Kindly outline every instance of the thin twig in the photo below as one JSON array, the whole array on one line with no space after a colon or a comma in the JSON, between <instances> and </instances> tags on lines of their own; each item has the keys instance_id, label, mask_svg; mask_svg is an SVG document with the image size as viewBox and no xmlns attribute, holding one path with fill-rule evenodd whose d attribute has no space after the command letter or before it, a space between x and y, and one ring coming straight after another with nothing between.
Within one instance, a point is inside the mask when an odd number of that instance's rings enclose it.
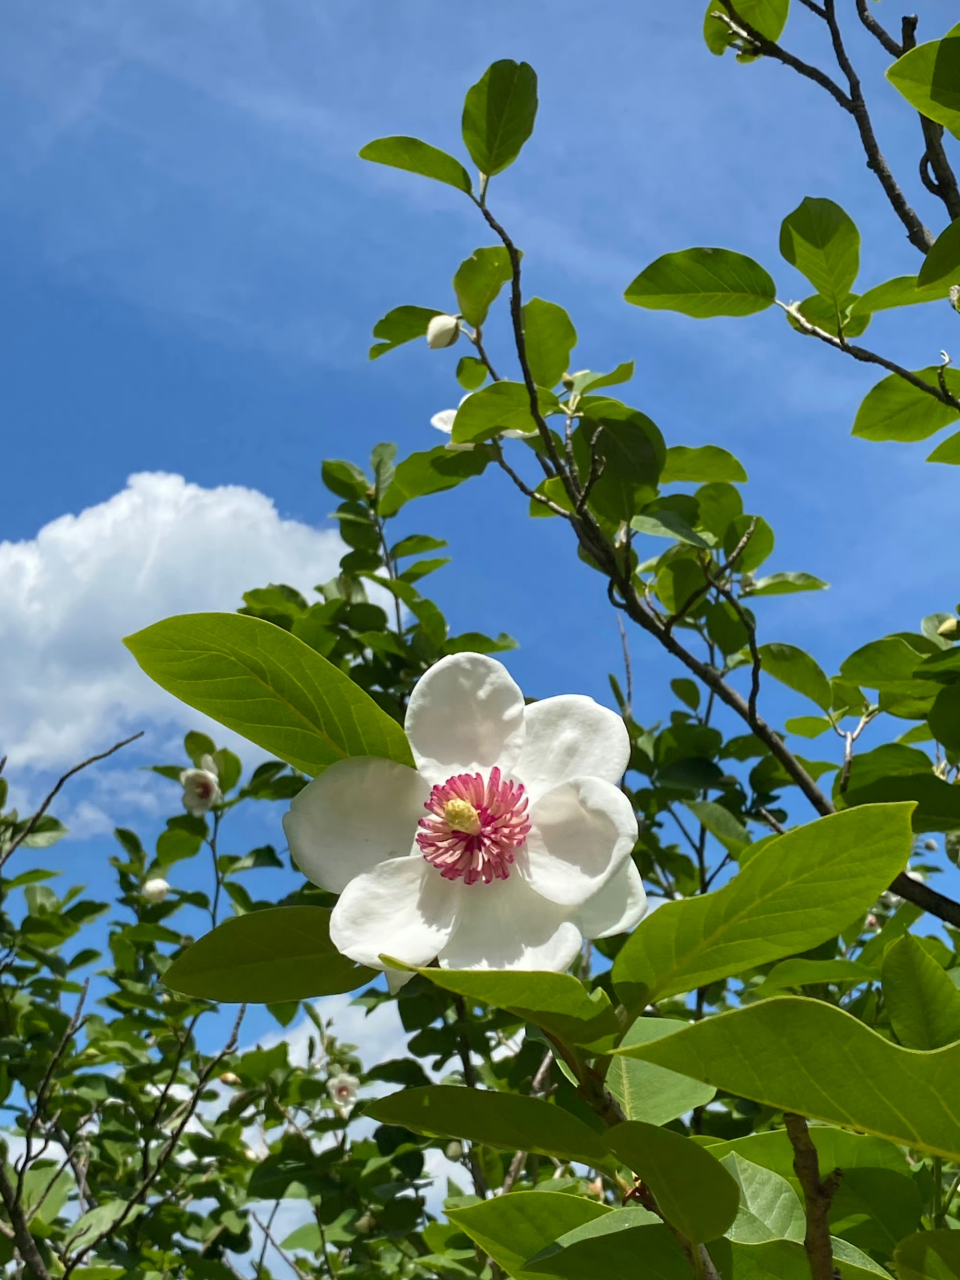
<instances>
[{"instance_id":1,"label":"thin twig","mask_svg":"<svg viewBox=\"0 0 960 1280\"><path fill-rule=\"evenodd\" d=\"M631 656L626 631L618 612L616 618L621 640L624 665L626 692L626 705L628 713L632 715L633 685Z\"/></svg>"},{"instance_id":2,"label":"thin twig","mask_svg":"<svg viewBox=\"0 0 960 1280\"><path fill-rule=\"evenodd\" d=\"M264 1233L265 1241L274 1247L281 1258L293 1271L299 1280L311 1280L309 1274L301 1269L290 1255L286 1253L276 1241L271 1233L271 1229L273 1218L273 1213L268 1224L263 1223L256 1214L252 1213L253 1220ZM262 1270L263 1260L261 1256L260 1270Z\"/></svg>"},{"instance_id":3,"label":"thin twig","mask_svg":"<svg viewBox=\"0 0 960 1280\"><path fill-rule=\"evenodd\" d=\"M903 55L904 49L883 27L870 12L868 0L856 0L857 12L861 22L864 26L880 43L887 52L895 59Z\"/></svg>"},{"instance_id":4,"label":"thin twig","mask_svg":"<svg viewBox=\"0 0 960 1280\"><path fill-rule=\"evenodd\" d=\"M705 581L703 586L696 589L666 621L664 625L668 632L684 617L689 609L704 595L708 592L713 584L709 576L705 575ZM718 576L722 579L733 569L754 534L756 526L755 516L750 522L747 528L731 554L720 568Z\"/></svg>"},{"instance_id":5,"label":"thin twig","mask_svg":"<svg viewBox=\"0 0 960 1280\"><path fill-rule=\"evenodd\" d=\"M465 1085L469 1088L476 1089L478 1084L475 1068L472 1060L469 1040L465 1032L468 1016L465 1001L462 996L455 996L454 1005L460 1029L457 1037L458 1053L462 1067ZM475 1149L471 1143L469 1155L471 1171L476 1194L481 1198L486 1198L489 1192L489 1186L483 1173Z\"/></svg>"},{"instance_id":6,"label":"thin twig","mask_svg":"<svg viewBox=\"0 0 960 1280\"><path fill-rule=\"evenodd\" d=\"M830 1206L843 1174L838 1168L821 1181L817 1148L810 1137L806 1121L803 1117L785 1111L784 1122L794 1152L793 1167L804 1194L806 1223L804 1246L812 1280L840 1280L840 1271L834 1264L829 1221Z\"/></svg>"},{"instance_id":7,"label":"thin twig","mask_svg":"<svg viewBox=\"0 0 960 1280\"><path fill-rule=\"evenodd\" d=\"M141 731L115 744L107 750L92 756L67 771L58 781L31 818L24 829L12 843L7 850L0 854L0 868L2 868L17 849L35 830L38 824L59 792L70 778L91 765L109 757L124 747L143 736L144 731Z\"/></svg>"}]
</instances>

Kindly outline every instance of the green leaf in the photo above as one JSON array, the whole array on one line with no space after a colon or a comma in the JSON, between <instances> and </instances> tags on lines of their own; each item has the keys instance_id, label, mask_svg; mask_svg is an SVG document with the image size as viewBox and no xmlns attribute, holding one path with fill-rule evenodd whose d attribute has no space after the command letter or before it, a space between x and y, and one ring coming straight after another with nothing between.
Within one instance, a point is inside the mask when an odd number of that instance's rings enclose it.
<instances>
[{"instance_id":1,"label":"green leaf","mask_svg":"<svg viewBox=\"0 0 960 1280\"><path fill-rule=\"evenodd\" d=\"M664 1125L711 1101L717 1092L710 1086L641 1061L622 1056L612 1058L605 1084L618 1102L628 1120L644 1121L652 1125ZM684 1024L665 1018L639 1017L622 1038L621 1048L650 1042L671 1034Z\"/></svg>"},{"instance_id":2,"label":"green leaf","mask_svg":"<svg viewBox=\"0 0 960 1280\"><path fill-rule=\"evenodd\" d=\"M479 389L487 379L488 373L487 369L483 362L476 357L464 356L458 362L456 370L456 379L467 392Z\"/></svg>"},{"instance_id":3,"label":"green leaf","mask_svg":"<svg viewBox=\"0 0 960 1280\"><path fill-rule=\"evenodd\" d=\"M291 634L261 619L233 614L208 613L173 617L145 629L123 641L144 671L165 690L302 771L315 776L337 760L359 755L380 757L412 765L413 760L402 728L344 673Z\"/></svg>"},{"instance_id":4,"label":"green leaf","mask_svg":"<svg viewBox=\"0 0 960 1280\"><path fill-rule=\"evenodd\" d=\"M570 390L572 395L577 396L581 395L589 389L595 391L605 387L622 384L632 379L635 369L635 362L632 360L622 363L609 373L600 373L588 370L583 370L571 375L572 383Z\"/></svg>"},{"instance_id":5,"label":"green leaf","mask_svg":"<svg viewBox=\"0 0 960 1280\"><path fill-rule=\"evenodd\" d=\"M918 286L927 287L943 283L948 285L960 283L960 218L950 223L939 236L927 255L917 277Z\"/></svg>"},{"instance_id":6,"label":"green leaf","mask_svg":"<svg viewBox=\"0 0 960 1280\"><path fill-rule=\"evenodd\" d=\"M730 1276L732 1280L809 1280L811 1273L803 1245L799 1241L785 1240L771 1240L756 1244L720 1241L711 1246L711 1255L724 1276ZM872 1280L878 1276L889 1279L889 1273L866 1254L843 1240L831 1237L836 1273L842 1280Z\"/></svg>"},{"instance_id":7,"label":"green leaf","mask_svg":"<svg viewBox=\"0 0 960 1280\"><path fill-rule=\"evenodd\" d=\"M668 903L642 921L621 950L612 969L615 984L626 1004L663 998L810 948L836 936L854 917L866 912L905 864L912 844L908 805L876 805L829 816L768 841L729 884L711 894Z\"/></svg>"},{"instance_id":8,"label":"green leaf","mask_svg":"<svg viewBox=\"0 0 960 1280\"><path fill-rule=\"evenodd\" d=\"M523 1264L566 1233L615 1213L609 1206L577 1197L532 1190L521 1194L502 1196L465 1208L447 1210L447 1217L477 1244L484 1255L492 1257L506 1273L518 1280L528 1280Z\"/></svg>"},{"instance_id":9,"label":"green leaf","mask_svg":"<svg viewBox=\"0 0 960 1280\"><path fill-rule=\"evenodd\" d=\"M815 293L795 306L799 315L809 323L835 336L842 336L848 339L860 336L869 326L872 313L860 311L859 296L851 293L838 302ZM798 333L806 332L799 320L790 310L785 313L788 322Z\"/></svg>"},{"instance_id":10,"label":"green leaf","mask_svg":"<svg viewBox=\"0 0 960 1280\"><path fill-rule=\"evenodd\" d=\"M876 441L915 441L924 439L960 418L960 411L927 394L895 374L891 374L872 388L859 407L852 431L853 435ZM960 370L947 368L943 373L950 394L960 397ZM917 376L933 387L939 385L937 367L930 367L916 372Z\"/></svg>"},{"instance_id":11,"label":"green leaf","mask_svg":"<svg viewBox=\"0 0 960 1280\"><path fill-rule=\"evenodd\" d=\"M678 540L683 543L704 549L709 549L709 544L687 524L682 515L677 511L655 503L652 510L642 512L630 521L631 527L635 532Z\"/></svg>"},{"instance_id":12,"label":"green leaf","mask_svg":"<svg viewBox=\"0 0 960 1280\"><path fill-rule=\"evenodd\" d=\"M908 1175L910 1168L900 1147L876 1137L858 1134L825 1125L810 1126L810 1135L818 1153L820 1168L825 1171L840 1168L846 1173L854 1169L880 1169L900 1175ZM775 1172L785 1179L795 1178L793 1149L785 1129L750 1134L730 1141L710 1144L709 1151L714 1158L721 1160L733 1153Z\"/></svg>"},{"instance_id":13,"label":"green leaf","mask_svg":"<svg viewBox=\"0 0 960 1280\"><path fill-rule=\"evenodd\" d=\"M535 971L461 971L433 968L417 970L437 987L512 1013L526 1022L532 1022L569 1045L591 1046L601 1051L611 1047L620 1034L620 1025L610 1000L601 988L589 993L579 980L567 974Z\"/></svg>"},{"instance_id":14,"label":"green leaf","mask_svg":"<svg viewBox=\"0 0 960 1280\"><path fill-rule=\"evenodd\" d=\"M926 287L919 287L919 276L908 276L895 278L869 290L858 298L850 310L853 316L864 316L883 310L941 300L949 296L949 284L936 284ZM847 329L847 336L854 336Z\"/></svg>"},{"instance_id":15,"label":"green leaf","mask_svg":"<svg viewBox=\"0 0 960 1280\"><path fill-rule=\"evenodd\" d=\"M741 254L721 248L693 248L661 256L639 274L624 292L627 302L650 309L669 309L697 318L724 316L745 316L764 310L774 302L776 294L775 284L767 272L755 261Z\"/></svg>"},{"instance_id":16,"label":"green leaf","mask_svg":"<svg viewBox=\"0 0 960 1280\"><path fill-rule=\"evenodd\" d=\"M733 1224L727 1233L727 1239L746 1244L753 1244L773 1240L803 1240L806 1222L804 1209L797 1195L786 1178L735 1153L731 1153L722 1160L723 1165L740 1187L740 1209Z\"/></svg>"},{"instance_id":17,"label":"green leaf","mask_svg":"<svg viewBox=\"0 0 960 1280\"><path fill-rule=\"evenodd\" d=\"M866 965L846 959L826 960L811 960L799 958L786 960L775 965L762 984L763 989L789 988L828 983L849 983L858 984L877 980L879 973Z\"/></svg>"},{"instance_id":18,"label":"green leaf","mask_svg":"<svg viewBox=\"0 0 960 1280\"><path fill-rule=\"evenodd\" d=\"M324 908L291 906L260 910L226 920L197 941L164 972L163 983L172 990L221 1002L268 1003L297 1000L351 991L376 977L374 971L355 964L337 951L329 937L329 910Z\"/></svg>"},{"instance_id":19,"label":"green leaf","mask_svg":"<svg viewBox=\"0 0 960 1280\"><path fill-rule=\"evenodd\" d=\"M462 316L471 326L480 327L485 322L490 306L497 297L503 285L512 279L512 269L509 254L503 245L478 249L460 265L453 279L453 284Z\"/></svg>"},{"instance_id":20,"label":"green leaf","mask_svg":"<svg viewBox=\"0 0 960 1280\"><path fill-rule=\"evenodd\" d=\"M736 10L743 20L771 41L777 41L784 28L789 10L789 0L738 0ZM715 0L710 0L705 17L703 31L705 41L711 52L718 56L733 45L735 38L726 24L711 15L718 11Z\"/></svg>"},{"instance_id":21,"label":"green leaf","mask_svg":"<svg viewBox=\"0 0 960 1280\"><path fill-rule=\"evenodd\" d=\"M364 146L359 153L359 157L366 160L412 172L450 185L468 194L472 191L470 175L460 162L448 154L416 138L404 136L392 136L375 140Z\"/></svg>"},{"instance_id":22,"label":"green leaf","mask_svg":"<svg viewBox=\"0 0 960 1280\"><path fill-rule=\"evenodd\" d=\"M466 480L482 473L490 460L490 452L486 447L479 446L470 451L451 451L442 445L428 451L412 454L397 465L391 484L380 499L379 512L382 516L393 516L411 499L451 489Z\"/></svg>"},{"instance_id":23,"label":"green leaf","mask_svg":"<svg viewBox=\"0 0 960 1280\"><path fill-rule=\"evenodd\" d=\"M610 1167L611 1161L602 1139L582 1121L563 1109L537 1098L452 1086L432 1085L427 1087L407 1089L376 1101L365 1108L365 1115L386 1124L393 1124L436 1137L467 1139L512 1151L522 1150L565 1160L576 1160L594 1167Z\"/></svg>"},{"instance_id":24,"label":"green leaf","mask_svg":"<svg viewBox=\"0 0 960 1280\"><path fill-rule=\"evenodd\" d=\"M730 557L753 522L754 529L749 541L737 559L735 567L738 572L751 572L766 560L773 551L775 543L775 535L767 522L762 517L743 514L733 518L727 526L723 538L724 551Z\"/></svg>"},{"instance_id":25,"label":"green leaf","mask_svg":"<svg viewBox=\"0 0 960 1280\"><path fill-rule=\"evenodd\" d=\"M347 500L364 501L371 487L369 479L359 467L349 461L328 459L323 461L321 469L321 477L325 486L336 495Z\"/></svg>"},{"instance_id":26,"label":"green leaf","mask_svg":"<svg viewBox=\"0 0 960 1280\"><path fill-rule=\"evenodd\" d=\"M612 1152L650 1187L666 1220L691 1242L706 1243L723 1235L737 1216L740 1199L739 1186L728 1171L692 1140L666 1129L642 1122L630 1121L615 1126L607 1135L607 1144Z\"/></svg>"},{"instance_id":27,"label":"green leaf","mask_svg":"<svg viewBox=\"0 0 960 1280\"><path fill-rule=\"evenodd\" d=\"M196 731L189 731L184 737L184 748L195 768L202 768L202 759L204 755L212 756L216 750L215 742L207 735Z\"/></svg>"},{"instance_id":28,"label":"green leaf","mask_svg":"<svg viewBox=\"0 0 960 1280\"><path fill-rule=\"evenodd\" d=\"M838 307L843 305L851 291L859 269L860 235L854 222L839 205L828 199L807 197L782 222L780 237L780 252L784 258L807 278L817 292Z\"/></svg>"},{"instance_id":29,"label":"green leaf","mask_svg":"<svg viewBox=\"0 0 960 1280\"><path fill-rule=\"evenodd\" d=\"M753 580L743 584L743 595L748 596L767 596L794 593L804 591L828 589L830 584L812 575L801 572L782 572Z\"/></svg>"},{"instance_id":30,"label":"green leaf","mask_svg":"<svg viewBox=\"0 0 960 1280\"><path fill-rule=\"evenodd\" d=\"M900 1241L895 1251L893 1260L899 1280L958 1280L960 1276L960 1232L944 1229L918 1232Z\"/></svg>"},{"instance_id":31,"label":"green leaf","mask_svg":"<svg viewBox=\"0 0 960 1280\"><path fill-rule=\"evenodd\" d=\"M921 1050L933 1050L960 1040L960 992L940 965L911 934L907 933L892 945L884 955L882 970L882 983L885 1007L896 1035L905 1047Z\"/></svg>"},{"instance_id":32,"label":"green leaf","mask_svg":"<svg viewBox=\"0 0 960 1280\"><path fill-rule=\"evenodd\" d=\"M894 635L870 642L854 652L841 665L840 672L841 678L851 684L881 691L910 691L918 682L913 678L922 654L902 637Z\"/></svg>"},{"instance_id":33,"label":"green leaf","mask_svg":"<svg viewBox=\"0 0 960 1280\"><path fill-rule=\"evenodd\" d=\"M562 1236L525 1264L524 1276L552 1275L562 1280L596 1280L599 1275L605 1280L691 1280L690 1264L667 1227L646 1211L632 1207L615 1211L603 1218Z\"/></svg>"},{"instance_id":34,"label":"green leaf","mask_svg":"<svg viewBox=\"0 0 960 1280\"><path fill-rule=\"evenodd\" d=\"M670 688L680 700L694 712L698 710L701 698L700 687L692 680L685 678L679 678L670 681Z\"/></svg>"},{"instance_id":35,"label":"green leaf","mask_svg":"<svg viewBox=\"0 0 960 1280\"><path fill-rule=\"evenodd\" d=\"M696 801L692 800L683 802L699 821L736 859L745 845L751 844L751 837L747 829L723 805L710 801Z\"/></svg>"},{"instance_id":36,"label":"green leaf","mask_svg":"<svg viewBox=\"0 0 960 1280\"><path fill-rule=\"evenodd\" d=\"M667 449L666 460L661 477L662 484L685 481L699 482L724 481L742 483L749 479L741 463L728 451L717 446L708 445L700 447L674 446Z\"/></svg>"},{"instance_id":37,"label":"green leaf","mask_svg":"<svg viewBox=\"0 0 960 1280\"><path fill-rule=\"evenodd\" d=\"M802 716L789 719L785 721L785 728L787 732L808 738L816 738L831 728L831 721L826 718L807 716Z\"/></svg>"},{"instance_id":38,"label":"green leaf","mask_svg":"<svg viewBox=\"0 0 960 1280\"><path fill-rule=\"evenodd\" d=\"M536 385L548 389L554 387L568 370L571 352L577 341L576 331L567 313L562 307L539 298L533 298L522 307L523 325L529 367Z\"/></svg>"},{"instance_id":39,"label":"green leaf","mask_svg":"<svg viewBox=\"0 0 960 1280\"><path fill-rule=\"evenodd\" d=\"M574 455L582 478L589 476L591 462L590 443L598 436L595 454L604 466L591 491L590 506L600 515L614 521L630 520L637 511L655 498L657 482L663 466L666 450L662 435L655 423L644 414L615 400L602 397L584 397L580 404L585 417L573 435Z\"/></svg>"},{"instance_id":40,"label":"green leaf","mask_svg":"<svg viewBox=\"0 0 960 1280\"><path fill-rule=\"evenodd\" d=\"M519 648L518 642L512 637L502 632L495 638L490 637L474 632L469 632L446 640L443 646L443 651L445 655L464 652L471 652L485 654L490 654Z\"/></svg>"},{"instance_id":41,"label":"green leaf","mask_svg":"<svg viewBox=\"0 0 960 1280\"><path fill-rule=\"evenodd\" d=\"M441 313L435 310L413 306L401 306L390 311L374 325L373 336L382 340L370 347L369 358L373 360L407 342L425 336L430 320ZM339 490L333 489L339 494Z\"/></svg>"},{"instance_id":42,"label":"green leaf","mask_svg":"<svg viewBox=\"0 0 960 1280\"><path fill-rule=\"evenodd\" d=\"M923 115L943 125L956 137L960 138L960 24L950 29L942 40L925 43L907 52L887 69L886 76L905 98Z\"/></svg>"},{"instance_id":43,"label":"green leaf","mask_svg":"<svg viewBox=\"0 0 960 1280\"><path fill-rule=\"evenodd\" d=\"M960 431L942 441L928 457L926 461L953 465L960 465Z\"/></svg>"},{"instance_id":44,"label":"green leaf","mask_svg":"<svg viewBox=\"0 0 960 1280\"><path fill-rule=\"evenodd\" d=\"M525 433L537 432L537 425L530 411L530 401L526 386L521 383L502 381L487 386L466 398L459 408L453 425L452 440L456 443L483 441L506 430L515 430ZM549 391L541 389L538 394L539 411L545 415L556 412L560 401Z\"/></svg>"},{"instance_id":45,"label":"green leaf","mask_svg":"<svg viewBox=\"0 0 960 1280\"><path fill-rule=\"evenodd\" d=\"M937 740L950 751L960 755L960 682L945 686L938 694L928 717L928 723Z\"/></svg>"},{"instance_id":46,"label":"green leaf","mask_svg":"<svg viewBox=\"0 0 960 1280\"><path fill-rule=\"evenodd\" d=\"M800 997L780 997L737 1009L697 1023L653 1044L636 1046L625 1052L770 1106L843 1125L952 1160L960 1158L960 1043L925 1054L895 1046L840 1008Z\"/></svg>"},{"instance_id":47,"label":"green leaf","mask_svg":"<svg viewBox=\"0 0 960 1280\"><path fill-rule=\"evenodd\" d=\"M768 643L759 647L762 669L782 683L811 700L825 712L831 709L832 694L830 682L814 659L804 651L792 645L781 643Z\"/></svg>"},{"instance_id":48,"label":"green leaf","mask_svg":"<svg viewBox=\"0 0 960 1280\"><path fill-rule=\"evenodd\" d=\"M525 142L532 134L538 106L536 74L530 64L502 60L493 63L466 95L462 120L463 139L469 153L482 174L491 177L503 171L516 159Z\"/></svg>"},{"instance_id":49,"label":"green leaf","mask_svg":"<svg viewBox=\"0 0 960 1280\"><path fill-rule=\"evenodd\" d=\"M924 752L899 743L888 743L862 755L854 756L846 787L841 792L839 776L834 786L834 801L838 808L850 807L882 801L912 801L916 806L910 818L914 832L955 830L960 827L960 788L943 780L934 773L931 762Z\"/></svg>"}]
</instances>

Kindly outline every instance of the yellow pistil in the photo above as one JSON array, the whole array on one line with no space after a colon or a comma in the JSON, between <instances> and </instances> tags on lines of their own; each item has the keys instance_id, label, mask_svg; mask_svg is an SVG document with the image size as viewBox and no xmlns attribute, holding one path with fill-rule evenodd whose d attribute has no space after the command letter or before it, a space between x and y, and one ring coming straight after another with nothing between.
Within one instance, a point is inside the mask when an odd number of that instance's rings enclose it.
<instances>
[{"instance_id":1,"label":"yellow pistil","mask_svg":"<svg viewBox=\"0 0 960 1280\"><path fill-rule=\"evenodd\" d=\"M444 817L451 829L472 835L478 835L481 829L481 822L477 810L465 800L455 798L446 802L444 806Z\"/></svg>"}]
</instances>

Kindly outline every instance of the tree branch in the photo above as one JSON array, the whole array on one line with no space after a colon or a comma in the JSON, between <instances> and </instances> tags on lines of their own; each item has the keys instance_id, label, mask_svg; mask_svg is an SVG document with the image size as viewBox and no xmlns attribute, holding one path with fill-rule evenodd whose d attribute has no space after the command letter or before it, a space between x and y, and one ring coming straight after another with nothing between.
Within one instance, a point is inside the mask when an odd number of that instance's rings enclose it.
<instances>
[{"instance_id":1,"label":"tree branch","mask_svg":"<svg viewBox=\"0 0 960 1280\"><path fill-rule=\"evenodd\" d=\"M925 150L921 158L919 168L921 180L928 191L943 202L952 221L960 217L960 187L943 146L943 126L918 112L925 145ZM902 53L916 47L916 20L904 19ZM865 4L867 0L858 0L858 4Z\"/></svg>"},{"instance_id":2,"label":"tree branch","mask_svg":"<svg viewBox=\"0 0 960 1280\"><path fill-rule=\"evenodd\" d=\"M862 24L880 43L891 56L896 59L903 55L904 49L883 27L871 14L869 8L869 0L856 0L857 13Z\"/></svg>"},{"instance_id":3,"label":"tree branch","mask_svg":"<svg viewBox=\"0 0 960 1280\"><path fill-rule=\"evenodd\" d=\"M806 1221L804 1245L812 1280L841 1280L840 1270L834 1265L829 1222L830 1205L843 1175L838 1168L821 1181L817 1149L810 1137L806 1121L803 1117L786 1111L783 1118L794 1153L793 1167L804 1193Z\"/></svg>"},{"instance_id":4,"label":"tree branch","mask_svg":"<svg viewBox=\"0 0 960 1280\"><path fill-rule=\"evenodd\" d=\"M47 1268L27 1224L22 1205L16 1191L8 1177L2 1161L0 1161L0 1197L9 1216L17 1249L24 1263L34 1274L35 1280L52 1280L51 1274Z\"/></svg>"}]
</instances>

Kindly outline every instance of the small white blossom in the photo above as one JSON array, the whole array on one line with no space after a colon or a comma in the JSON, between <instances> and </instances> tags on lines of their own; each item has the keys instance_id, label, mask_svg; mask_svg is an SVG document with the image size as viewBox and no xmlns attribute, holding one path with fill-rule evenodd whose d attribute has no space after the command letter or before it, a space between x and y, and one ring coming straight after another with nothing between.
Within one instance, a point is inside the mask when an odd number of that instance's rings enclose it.
<instances>
[{"instance_id":1,"label":"small white blossom","mask_svg":"<svg viewBox=\"0 0 960 1280\"><path fill-rule=\"evenodd\" d=\"M356 1102L360 1083L358 1078L346 1072L342 1072L328 1080L327 1087L331 1097L338 1107L349 1108Z\"/></svg>"},{"instance_id":2,"label":"small white blossom","mask_svg":"<svg viewBox=\"0 0 960 1280\"><path fill-rule=\"evenodd\" d=\"M452 346L458 339L460 332L459 320L457 316L446 314L440 314L433 317L429 322L426 333L426 339L428 346L432 349L439 349Z\"/></svg>"},{"instance_id":3,"label":"small white blossom","mask_svg":"<svg viewBox=\"0 0 960 1280\"><path fill-rule=\"evenodd\" d=\"M183 789L183 806L191 816L201 817L222 800L217 766L210 754L201 757L201 768L186 769L180 773L180 783Z\"/></svg>"},{"instance_id":4,"label":"small white blossom","mask_svg":"<svg viewBox=\"0 0 960 1280\"><path fill-rule=\"evenodd\" d=\"M148 880L142 885L141 894L150 904L160 904L165 900L170 890L170 885L165 879L157 877Z\"/></svg>"},{"instance_id":5,"label":"small white blossom","mask_svg":"<svg viewBox=\"0 0 960 1280\"><path fill-rule=\"evenodd\" d=\"M637 819L619 784L630 755L629 736L621 718L584 695L565 695L526 705L521 691L502 664L484 655L465 653L444 657L420 679L410 698L405 725L416 769L380 758L355 757L332 764L296 797L283 822L294 859L309 879L340 896L330 918L330 937L342 954L373 968L387 968L383 955L420 967L438 957L441 967L564 971L579 953L583 939L612 936L636 925L647 907L641 879L631 855L637 836ZM388 979L407 976L387 969Z\"/></svg>"}]
</instances>

